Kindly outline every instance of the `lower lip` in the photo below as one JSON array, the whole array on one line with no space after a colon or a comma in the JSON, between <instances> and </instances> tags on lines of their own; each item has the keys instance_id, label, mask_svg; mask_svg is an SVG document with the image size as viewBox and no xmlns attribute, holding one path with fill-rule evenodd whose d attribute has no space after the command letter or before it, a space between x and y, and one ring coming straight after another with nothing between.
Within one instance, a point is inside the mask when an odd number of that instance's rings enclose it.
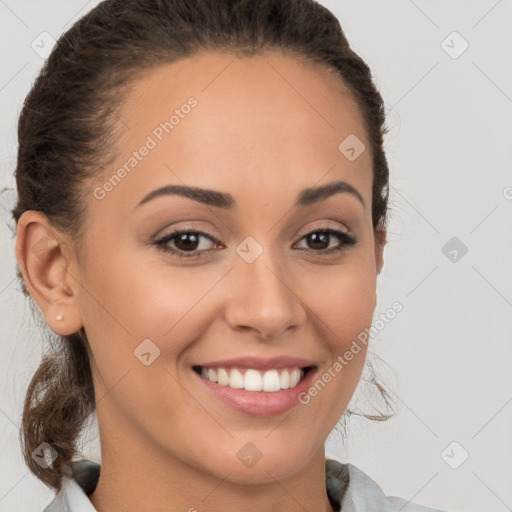
<instances>
[{"instance_id":1,"label":"lower lip","mask_svg":"<svg viewBox=\"0 0 512 512\"><path fill-rule=\"evenodd\" d=\"M244 389L235 389L228 386L223 386L205 379L193 370L194 375L203 383L214 396L232 408L240 412L257 416L272 416L281 414L288 411L300 403L298 396L309 388L313 377L316 372L317 368L311 368L304 378L294 388L281 390L277 392L262 392L248 391Z\"/></svg>"}]
</instances>

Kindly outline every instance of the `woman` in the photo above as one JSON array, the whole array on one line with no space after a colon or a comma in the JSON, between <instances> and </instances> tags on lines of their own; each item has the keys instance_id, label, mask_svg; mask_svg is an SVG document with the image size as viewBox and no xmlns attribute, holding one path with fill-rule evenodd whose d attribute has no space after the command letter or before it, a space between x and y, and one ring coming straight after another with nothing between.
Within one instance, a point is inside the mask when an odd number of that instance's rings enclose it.
<instances>
[{"instance_id":1,"label":"woman","mask_svg":"<svg viewBox=\"0 0 512 512\"><path fill-rule=\"evenodd\" d=\"M19 199L13 212L17 225L16 253L25 294L34 299L57 338L58 349L44 358L29 387L24 408L22 436L26 463L36 476L59 492L45 511L142 510L363 511L434 510L385 495L375 481L353 465L325 459L324 442L346 409L362 374L368 345L360 335L370 326L376 303L376 278L383 265L388 194L388 166L383 148L384 108L368 67L350 48L335 16L313 0L106 0L93 9L61 37L26 100L19 122L19 149L16 175ZM79 435L92 412L98 417L102 464L77 460Z\"/></svg>"}]
</instances>

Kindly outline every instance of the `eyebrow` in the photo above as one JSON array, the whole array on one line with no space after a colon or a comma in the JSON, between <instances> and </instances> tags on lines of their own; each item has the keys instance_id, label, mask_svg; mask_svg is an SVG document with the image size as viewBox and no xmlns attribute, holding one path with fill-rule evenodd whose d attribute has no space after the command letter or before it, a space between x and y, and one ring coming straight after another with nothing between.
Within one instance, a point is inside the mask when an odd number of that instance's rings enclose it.
<instances>
[{"instance_id":1,"label":"eyebrow","mask_svg":"<svg viewBox=\"0 0 512 512\"><path fill-rule=\"evenodd\" d=\"M182 196L207 205L225 209L234 209L237 205L236 201L231 194L208 189L190 186L176 185L168 185L154 190L149 193L137 204L136 208L144 204L157 197L167 195L175 195ZM353 195L365 208L365 203L361 195L356 188L344 181L335 181L319 187L306 188L299 193L296 200L295 206L304 207L315 204L332 196L339 193L347 193Z\"/></svg>"}]
</instances>

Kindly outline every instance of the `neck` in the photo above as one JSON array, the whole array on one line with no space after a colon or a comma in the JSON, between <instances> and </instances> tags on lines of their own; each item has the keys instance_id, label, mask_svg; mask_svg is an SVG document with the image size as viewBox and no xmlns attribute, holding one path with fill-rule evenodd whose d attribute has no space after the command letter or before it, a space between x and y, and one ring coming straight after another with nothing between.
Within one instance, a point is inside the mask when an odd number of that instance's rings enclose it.
<instances>
[{"instance_id":1,"label":"neck","mask_svg":"<svg viewBox=\"0 0 512 512\"><path fill-rule=\"evenodd\" d=\"M323 446L299 471L288 478L277 481L270 473L267 481L258 483L237 482L230 478L237 474L236 468L227 474L217 476L206 467L193 466L141 438L132 431L118 429L113 437L107 432L101 432L101 472L95 491L88 497L97 511L120 512L133 512L143 510L155 512L194 512L205 510L212 512L224 512L228 510L249 510L253 512L302 512L306 510L313 512L334 512L327 497L325 477L325 459Z\"/></svg>"}]
</instances>

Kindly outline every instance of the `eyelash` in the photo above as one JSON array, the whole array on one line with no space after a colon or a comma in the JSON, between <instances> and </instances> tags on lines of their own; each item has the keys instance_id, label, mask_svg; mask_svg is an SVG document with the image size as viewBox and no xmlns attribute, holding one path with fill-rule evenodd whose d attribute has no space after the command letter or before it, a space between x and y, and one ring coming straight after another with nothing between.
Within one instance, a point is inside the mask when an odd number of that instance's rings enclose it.
<instances>
[{"instance_id":1,"label":"eyelash","mask_svg":"<svg viewBox=\"0 0 512 512\"><path fill-rule=\"evenodd\" d=\"M186 234L192 234L205 237L215 243L220 243L208 234L198 230L182 229L171 233L155 241L154 244L158 249L176 256L180 258L188 258L197 259L206 255L209 250L197 251L187 253L170 248L168 242L181 235ZM357 244L357 237L342 231L330 228L316 229L305 234L300 240L316 233L322 233L336 236L342 243L338 247L317 251L310 249L305 249L313 252L316 255L320 255L331 254L348 248Z\"/></svg>"}]
</instances>

